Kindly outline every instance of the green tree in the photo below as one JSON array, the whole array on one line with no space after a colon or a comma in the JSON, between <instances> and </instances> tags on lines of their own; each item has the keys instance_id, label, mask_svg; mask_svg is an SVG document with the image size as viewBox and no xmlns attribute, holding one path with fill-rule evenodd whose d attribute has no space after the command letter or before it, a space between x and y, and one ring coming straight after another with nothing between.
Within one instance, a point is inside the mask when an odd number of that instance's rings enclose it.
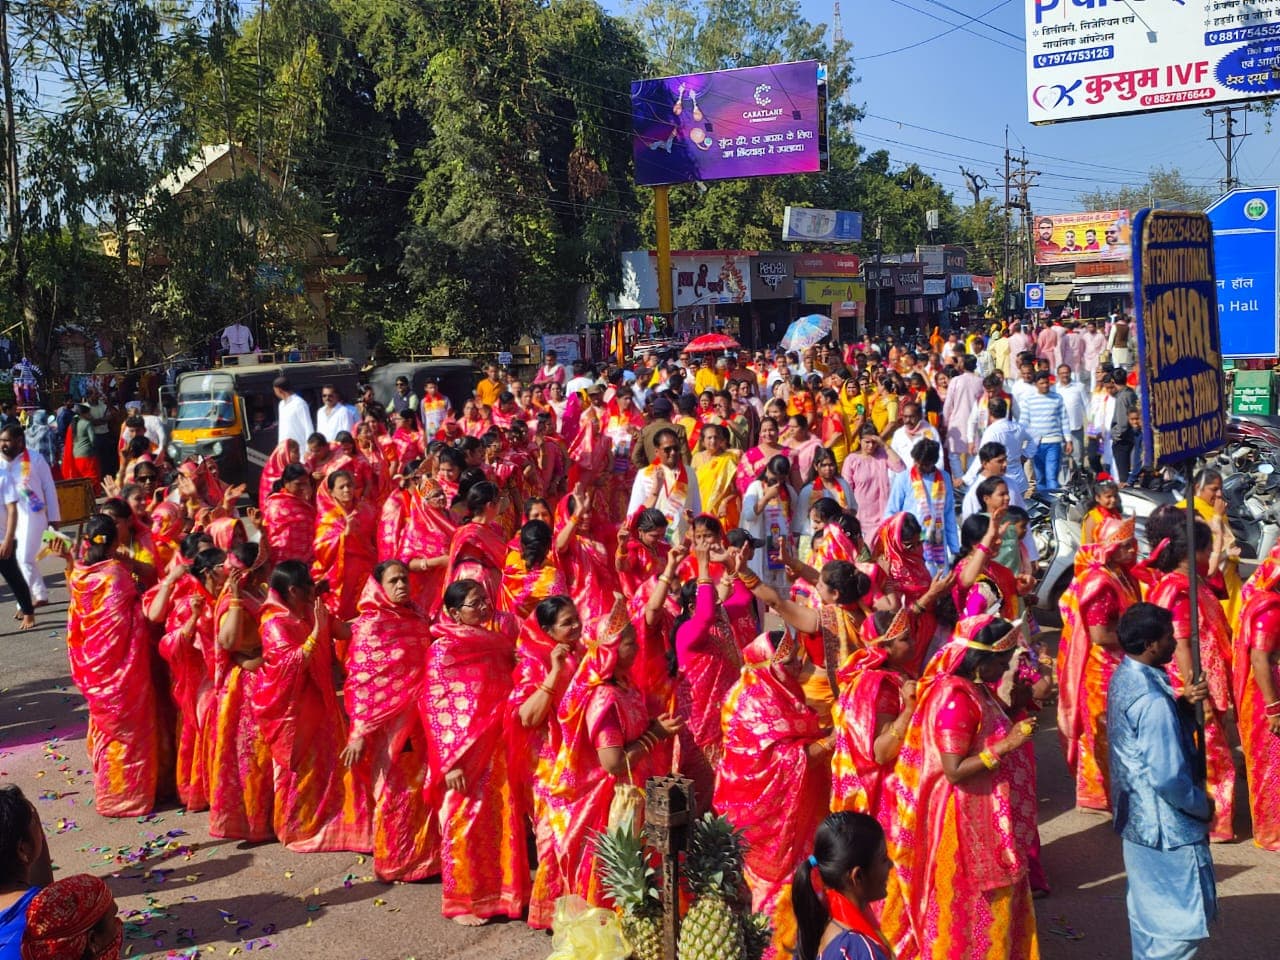
<instances>
[{"instance_id":1,"label":"green tree","mask_svg":"<svg viewBox=\"0 0 1280 960\"><path fill-rule=\"evenodd\" d=\"M1094 190L1082 192L1079 200L1085 210L1127 209L1134 211L1151 206L1158 202L1181 205L1197 210L1203 210L1221 194L1216 188L1192 183L1175 167L1156 166L1151 168L1146 181L1124 186L1111 190Z\"/></svg>"}]
</instances>

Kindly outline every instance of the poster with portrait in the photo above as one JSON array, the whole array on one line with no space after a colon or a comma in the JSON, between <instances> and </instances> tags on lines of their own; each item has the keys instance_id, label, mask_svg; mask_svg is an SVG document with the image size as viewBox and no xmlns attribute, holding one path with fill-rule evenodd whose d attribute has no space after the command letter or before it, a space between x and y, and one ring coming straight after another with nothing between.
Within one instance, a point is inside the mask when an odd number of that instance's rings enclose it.
<instances>
[{"instance_id":1,"label":"poster with portrait","mask_svg":"<svg viewBox=\"0 0 1280 960\"><path fill-rule=\"evenodd\" d=\"M1035 264L1044 265L1109 260L1129 260L1132 238L1129 210L1111 210L1078 213L1035 216L1033 221Z\"/></svg>"}]
</instances>

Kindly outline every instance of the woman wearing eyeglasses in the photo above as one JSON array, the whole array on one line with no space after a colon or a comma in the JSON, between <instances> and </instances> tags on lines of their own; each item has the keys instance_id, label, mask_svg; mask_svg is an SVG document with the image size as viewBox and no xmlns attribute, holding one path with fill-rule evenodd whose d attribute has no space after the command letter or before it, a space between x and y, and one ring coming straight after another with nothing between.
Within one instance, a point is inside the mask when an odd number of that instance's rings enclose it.
<instances>
[{"instance_id":1,"label":"woman wearing eyeglasses","mask_svg":"<svg viewBox=\"0 0 1280 960\"><path fill-rule=\"evenodd\" d=\"M518 625L513 616L496 610L484 583L461 578L450 585L443 596L443 612L433 627L435 637L427 656L424 716L428 725L430 758L429 802L438 809L441 845L443 915L464 926L478 926L497 916L521 918L529 899L529 880L525 836L509 777L510 765L504 730L507 702L512 690Z\"/></svg>"}]
</instances>

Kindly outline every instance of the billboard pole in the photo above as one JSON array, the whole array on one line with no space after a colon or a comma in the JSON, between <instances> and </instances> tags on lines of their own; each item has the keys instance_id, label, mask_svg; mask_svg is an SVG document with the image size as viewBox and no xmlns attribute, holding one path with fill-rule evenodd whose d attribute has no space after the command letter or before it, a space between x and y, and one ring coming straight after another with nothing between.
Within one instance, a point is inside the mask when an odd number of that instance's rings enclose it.
<instances>
[{"instance_id":1,"label":"billboard pole","mask_svg":"<svg viewBox=\"0 0 1280 960\"><path fill-rule=\"evenodd\" d=\"M669 189L667 185L654 186L656 243L657 251L657 274L659 302L659 313L670 317L674 312L673 286L671 272L670 224L668 198ZM674 319L672 325L674 331Z\"/></svg>"}]
</instances>

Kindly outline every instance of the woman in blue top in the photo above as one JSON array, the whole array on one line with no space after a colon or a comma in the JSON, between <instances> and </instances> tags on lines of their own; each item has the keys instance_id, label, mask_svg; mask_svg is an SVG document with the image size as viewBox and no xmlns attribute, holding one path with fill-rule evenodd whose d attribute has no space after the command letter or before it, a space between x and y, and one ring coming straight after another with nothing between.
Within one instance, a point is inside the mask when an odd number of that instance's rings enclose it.
<instances>
[{"instance_id":1,"label":"woman in blue top","mask_svg":"<svg viewBox=\"0 0 1280 960\"><path fill-rule=\"evenodd\" d=\"M35 808L15 784L0 785L0 960L20 960L20 947L26 923L27 905L40 889L53 881L50 855L39 816Z\"/></svg>"},{"instance_id":2,"label":"woman in blue top","mask_svg":"<svg viewBox=\"0 0 1280 960\"><path fill-rule=\"evenodd\" d=\"M856 812L838 812L827 817L816 832L813 854L799 863L793 880L792 899L797 925L796 960L893 960L893 952L878 928L871 910L871 903L884 899L892 863L888 857L883 829L874 817Z\"/></svg>"}]
</instances>

